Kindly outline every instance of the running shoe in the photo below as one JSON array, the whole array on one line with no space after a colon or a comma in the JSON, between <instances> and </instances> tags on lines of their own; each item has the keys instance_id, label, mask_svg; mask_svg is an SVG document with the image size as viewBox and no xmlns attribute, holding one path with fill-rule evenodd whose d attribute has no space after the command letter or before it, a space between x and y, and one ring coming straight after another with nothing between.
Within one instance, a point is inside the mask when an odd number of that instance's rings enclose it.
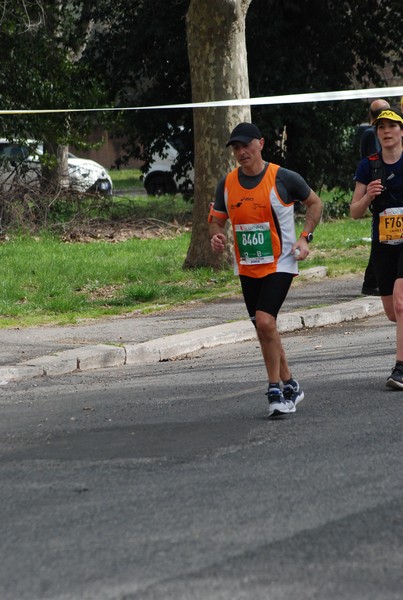
<instances>
[{"instance_id":1,"label":"running shoe","mask_svg":"<svg viewBox=\"0 0 403 600\"><path fill-rule=\"evenodd\" d=\"M289 383L284 384L283 389L283 394L286 402L292 402L295 408L298 403L304 399L304 393L299 384L297 380L290 380Z\"/></svg>"},{"instance_id":2,"label":"running shoe","mask_svg":"<svg viewBox=\"0 0 403 600\"><path fill-rule=\"evenodd\" d=\"M270 388L266 394L268 396L269 406L269 417L279 416L289 414L295 412L295 407L293 403L286 401L282 392L279 388Z\"/></svg>"},{"instance_id":3,"label":"running shoe","mask_svg":"<svg viewBox=\"0 0 403 600\"><path fill-rule=\"evenodd\" d=\"M389 387L400 390L403 390L403 365L396 365L393 369L391 374L388 378L385 384Z\"/></svg>"}]
</instances>

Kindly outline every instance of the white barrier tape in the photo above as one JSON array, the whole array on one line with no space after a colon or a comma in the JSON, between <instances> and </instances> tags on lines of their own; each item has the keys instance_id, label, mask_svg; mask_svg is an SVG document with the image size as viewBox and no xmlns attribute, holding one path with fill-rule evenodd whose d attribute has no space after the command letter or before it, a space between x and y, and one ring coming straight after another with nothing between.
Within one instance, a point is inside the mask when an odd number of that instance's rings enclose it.
<instances>
[{"instance_id":1,"label":"white barrier tape","mask_svg":"<svg viewBox=\"0 0 403 600\"><path fill-rule=\"evenodd\" d=\"M240 99L232 99L217 101L163 105L128 107L92 108L48 109L40 109L0 110L0 115L13 114L13 115L26 114L30 114L88 112L102 112L117 111L140 110L170 109L187 108L203 108L233 106L247 106L300 103L362 99L403 96L403 86L392 87L337 91L330 92L297 94Z\"/></svg>"}]
</instances>

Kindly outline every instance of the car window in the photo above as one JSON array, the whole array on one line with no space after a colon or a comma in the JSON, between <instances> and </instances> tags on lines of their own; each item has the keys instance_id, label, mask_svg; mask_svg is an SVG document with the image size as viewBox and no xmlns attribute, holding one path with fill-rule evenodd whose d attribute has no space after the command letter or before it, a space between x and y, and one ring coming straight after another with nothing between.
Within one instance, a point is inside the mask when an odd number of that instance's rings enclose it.
<instances>
[{"instance_id":1,"label":"car window","mask_svg":"<svg viewBox=\"0 0 403 600\"><path fill-rule=\"evenodd\" d=\"M22 146L14 144L0 144L0 156L13 161L21 161L28 157L28 149Z\"/></svg>"},{"instance_id":2,"label":"car window","mask_svg":"<svg viewBox=\"0 0 403 600\"><path fill-rule=\"evenodd\" d=\"M177 137L173 137L168 139L169 142L178 153L179 153L184 150L185 147L183 142L181 138Z\"/></svg>"}]
</instances>

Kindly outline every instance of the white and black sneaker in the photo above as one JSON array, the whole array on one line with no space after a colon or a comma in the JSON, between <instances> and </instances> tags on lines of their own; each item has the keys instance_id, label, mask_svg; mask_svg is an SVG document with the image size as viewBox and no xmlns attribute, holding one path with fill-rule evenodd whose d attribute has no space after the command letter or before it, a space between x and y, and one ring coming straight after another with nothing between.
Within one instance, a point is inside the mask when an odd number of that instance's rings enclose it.
<instances>
[{"instance_id":1,"label":"white and black sneaker","mask_svg":"<svg viewBox=\"0 0 403 600\"><path fill-rule=\"evenodd\" d=\"M397 364L396 364L386 382L386 385L389 387L400 390L403 390L403 365Z\"/></svg>"},{"instance_id":2,"label":"white and black sneaker","mask_svg":"<svg viewBox=\"0 0 403 600\"><path fill-rule=\"evenodd\" d=\"M295 412L295 406L293 402L287 401L284 397L283 392L278 388L273 387L269 387L267 394L269 403L269 417L275 417L289 414Z\"/></svg>"},{"instance_id":3,"label":"white and black sneaker","mask_svg":"<svg viewBox=\"0 0 403 600\"><path fill-rule=\"evenodd\" d=\"M304 399L304 393L299 384L297 380L291 379L286 383L284 383L283 388L283 393L285 400L293 403L294 407L300 402Z\"/></svg>"}]
</instances>

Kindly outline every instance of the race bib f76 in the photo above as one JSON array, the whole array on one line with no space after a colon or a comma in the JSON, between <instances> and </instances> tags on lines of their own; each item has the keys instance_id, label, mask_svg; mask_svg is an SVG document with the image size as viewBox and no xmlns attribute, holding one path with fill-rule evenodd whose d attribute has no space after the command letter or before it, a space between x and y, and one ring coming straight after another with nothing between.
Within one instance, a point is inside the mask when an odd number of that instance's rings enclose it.
<instances>
[{"instance_id":1,"label":"race bib f76","mask_svg":"<svg viewBox=\"0 0 403 600\"><path fill-rule=\"evenodd\" d=\"M379 242L394 245L403 243L403 207L387 208L379 214Z\"/></svg>"}]
</instances>

